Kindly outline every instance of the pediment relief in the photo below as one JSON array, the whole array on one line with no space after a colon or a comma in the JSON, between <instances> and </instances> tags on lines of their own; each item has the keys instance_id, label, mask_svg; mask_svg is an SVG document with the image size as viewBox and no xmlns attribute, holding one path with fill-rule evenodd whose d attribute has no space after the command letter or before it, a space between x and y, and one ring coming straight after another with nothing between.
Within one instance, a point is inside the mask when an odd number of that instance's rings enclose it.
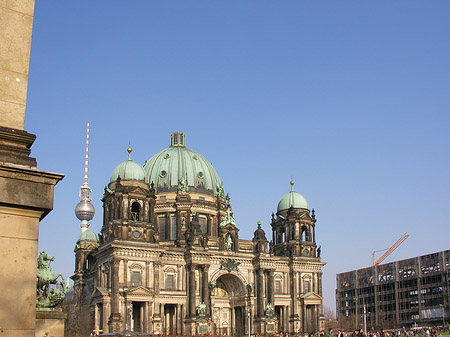
<instances>
[{"instance_id":1,"label":"pediment relief","mask_svg":"<svg viewBox=\"0 0 450 337\"><path fill-rule=\"evenodd\" d=\"M91 297L93 298L98 297L110 297L110 293L109 292L106 288L102 287L96 287L92 293Z\"/></svg>"},{"instance_id":2,"label":"pediment relief","mask_svg":"<svg viewBox=\"0 0 450 337\"><path fill-rule=\"evenodd\" d=\"M153 291L147 288L142 286L138 286L138 287L130 289L131 290L125 291L125 296L128 297L154 297L154 295L155 295Z\"/></svg>"},{"instance_id":3,"label":"pediment relief","mask_svg":"<svg viewBox=\"0 0 450 337\"><path fill-rule=\"evenodd\" d=\"M148 191L138 186L134 187L130 186L129 193L137 194L141 194L146 195L148 194Z\"/></svg>"},{"instance_id":4,"label":"pediment relief","mask_svg":"<svg viewBox=\"0 0 450 337\"><path fill-rule=\"evenodd\" d=\"M322 303L322 296L321 296L318 294L313 292L309 292L300 296L299 299L303 304L308 305L318 305Z\"/></svg>"}]
</instances>

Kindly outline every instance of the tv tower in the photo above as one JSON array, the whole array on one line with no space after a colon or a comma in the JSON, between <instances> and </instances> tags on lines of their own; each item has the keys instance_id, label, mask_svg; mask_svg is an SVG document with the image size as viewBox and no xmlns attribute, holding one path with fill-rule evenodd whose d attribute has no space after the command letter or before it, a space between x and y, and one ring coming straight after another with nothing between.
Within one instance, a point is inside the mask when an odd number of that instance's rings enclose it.
<instances>
[{"instance_id":1,"label":"tv tower","mask_svg":"<svg viewBox=\"0 0 450 337\"><path fill-rule=\"evenodd\" d=\"M88 229L89 225L88 221L94 218L95 213L95 209L90 201L92 200L90 196L91 189L88 185L88 157L89 135L89 119L87 125L86 150L85 165L85 169L84 184L80 188L80 202L76 205L75 210L75 214L78 219L81 220L81 231L82 233Z\"/></svg>"}]
</instances>

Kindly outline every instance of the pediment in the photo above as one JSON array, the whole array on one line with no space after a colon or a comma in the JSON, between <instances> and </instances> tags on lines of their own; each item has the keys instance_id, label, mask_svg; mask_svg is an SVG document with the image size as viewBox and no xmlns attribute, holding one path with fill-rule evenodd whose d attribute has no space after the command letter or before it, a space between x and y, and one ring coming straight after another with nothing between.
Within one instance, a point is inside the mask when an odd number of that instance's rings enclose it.
<instances>
[{"instance_id":1,"label":"pediment","mask_svg":"<svg viewBox=\"0 0 450 337\"><path fill-rule=\"evenodd\" d=\"M300 296L299 299L302 303L309 305L317 305L322 303L322 296L321 296L318 294L313 292L309 292Z\"/></svg>"},{"instance_id":2,"label":"pediment","mask_svg":"<svg viewBox=\"0 0 450 337\"><path fill-rule=\"evenodd\" d=\"M155 295L153 291L147 288L142 286L137 286L139 287L133 288L125 292L125 295L128 297L154 297L154 295Z\"/></svg>"},{"instance_id":3,"label":"pediment","mask_svg":"<svg viewBox=\"0 0 450 337\"><path fill-rule=\"evenodd\" d=\"M147 195L148 193L149 192L141 187L137 186L130 186L130 190L127 192L129 193L131 192L132 193Z\"/></svg>"},{"instance_id":4,"label":"pediment","mask_svg":"<svg viewBox=\"0 0 450 337\"><path fill-rule=\"evenodd\" d=\"M237 226L231 223L227 223L227 224L221 227L221 231L224 232L236 232L240 230L236 227Z\"/></svg>"},{"instance_id":5,"label":"pediment","mask_svg":"<svg viewBox=\"0 0 450 337\"><path fill-rule=\"evenodd\" d=\"M106 296L109 297L110 295L110 294L106 288L102 287L96 287L92 293L91 297L93 298L98 297L102 297Z\"/></svg>"}]
</instances>

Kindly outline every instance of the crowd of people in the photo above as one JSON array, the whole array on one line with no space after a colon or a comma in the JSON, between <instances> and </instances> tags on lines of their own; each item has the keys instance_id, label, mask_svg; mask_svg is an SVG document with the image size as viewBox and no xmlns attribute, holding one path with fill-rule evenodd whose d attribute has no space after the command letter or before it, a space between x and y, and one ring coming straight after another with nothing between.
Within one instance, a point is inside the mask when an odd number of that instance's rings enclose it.
<instances>
[{"instance_id":1,"label":"crowd of people","mask_svg":"<svg viewBox=\"0 0 450 337\"><path fill-rule=\"evenodd\" d=\"M328 337L397 337L401 336L410 337L416 336L431 337L442 337L442 331L439 331L433 328L421 328L408 330L403 329L399 330L386 330L381 329L378 331L368 331L366 335L362 329L356 329L352 332L343 332L340 328L336 333L333 329L329 329ZM325 336L325 332L323 330L320 334L320 336ZM310 334L309 337L313 337L313 334Z\"/></svg>"}]
</instances>

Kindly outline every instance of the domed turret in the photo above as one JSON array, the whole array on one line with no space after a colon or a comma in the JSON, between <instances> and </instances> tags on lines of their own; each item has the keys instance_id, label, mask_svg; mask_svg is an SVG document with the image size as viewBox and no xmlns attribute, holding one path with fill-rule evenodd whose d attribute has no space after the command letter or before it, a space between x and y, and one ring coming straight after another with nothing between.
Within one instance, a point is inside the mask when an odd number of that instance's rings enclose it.
<instances>
[{"instance_id":1,"label":"domed turret","mask_svg":"<svg viewBox=\"0 0 450 337\"><path fill-rule=\"evenodd\" d=\"M77 245L78 244L81 242L93 242L97 243L98 241L96 234L92 231L88 229L85 230L85 231L81 233L77 241Z\"/></svg>"},{"instance_id":2,"label":"domed turret","mask_svg":"<svg viewBox=\"0 0 450 337\"><path fill-rule=\"evenodd\" d=\"M185 134L177 132L171 134L171 142L169 148L161 151L148 160L144 165L145 178L148 184L154 182L157 193L167 191L176 191L181 182L186 187L189 192L199 192L214 195L223 193L222 183L211 163L198 153L185 147Z\"/></svg>"},{"instance_id":3,"label":"domed turret","mask_svg":"<svg viewBox=\"0 0 450 337\"><path fill-rule=\"evenodd\" d=\"M121 163L114 169L110 179L110 182L116 181L119 177L123 180L134 180L145 181L145 176L144 171L142 166L130 159L130 155L132 150L130 146L127 150L129 154L127 160Z\"/></svg>"},{"instance_id":4,"label":"domed turret","mask_svg":"<svg viewBox=\"0 0 450 337\"><path fill-rule=\"evenodd\" d=\"M261 227L261 221L258 221L257 225L258 225L257 229L255 230L254 235L253 241L258 240L263 240L267 241L266 234L265 236L265 232Z\"/></svg>"},{"instance_id":5,"label":"domed turret","mask_svg":"<svg viewBox=\"0 0 450 337\"><path fill-rule=\"evenodd\" d=\"M291 187L291 191L282 197L279 203L278 202L277 212L291 208L291 207L296 208L309 209L309 207L307 201L304 196L298 193L293 190L294 181L290 181Z\"/></svg>"}]
</instances>

